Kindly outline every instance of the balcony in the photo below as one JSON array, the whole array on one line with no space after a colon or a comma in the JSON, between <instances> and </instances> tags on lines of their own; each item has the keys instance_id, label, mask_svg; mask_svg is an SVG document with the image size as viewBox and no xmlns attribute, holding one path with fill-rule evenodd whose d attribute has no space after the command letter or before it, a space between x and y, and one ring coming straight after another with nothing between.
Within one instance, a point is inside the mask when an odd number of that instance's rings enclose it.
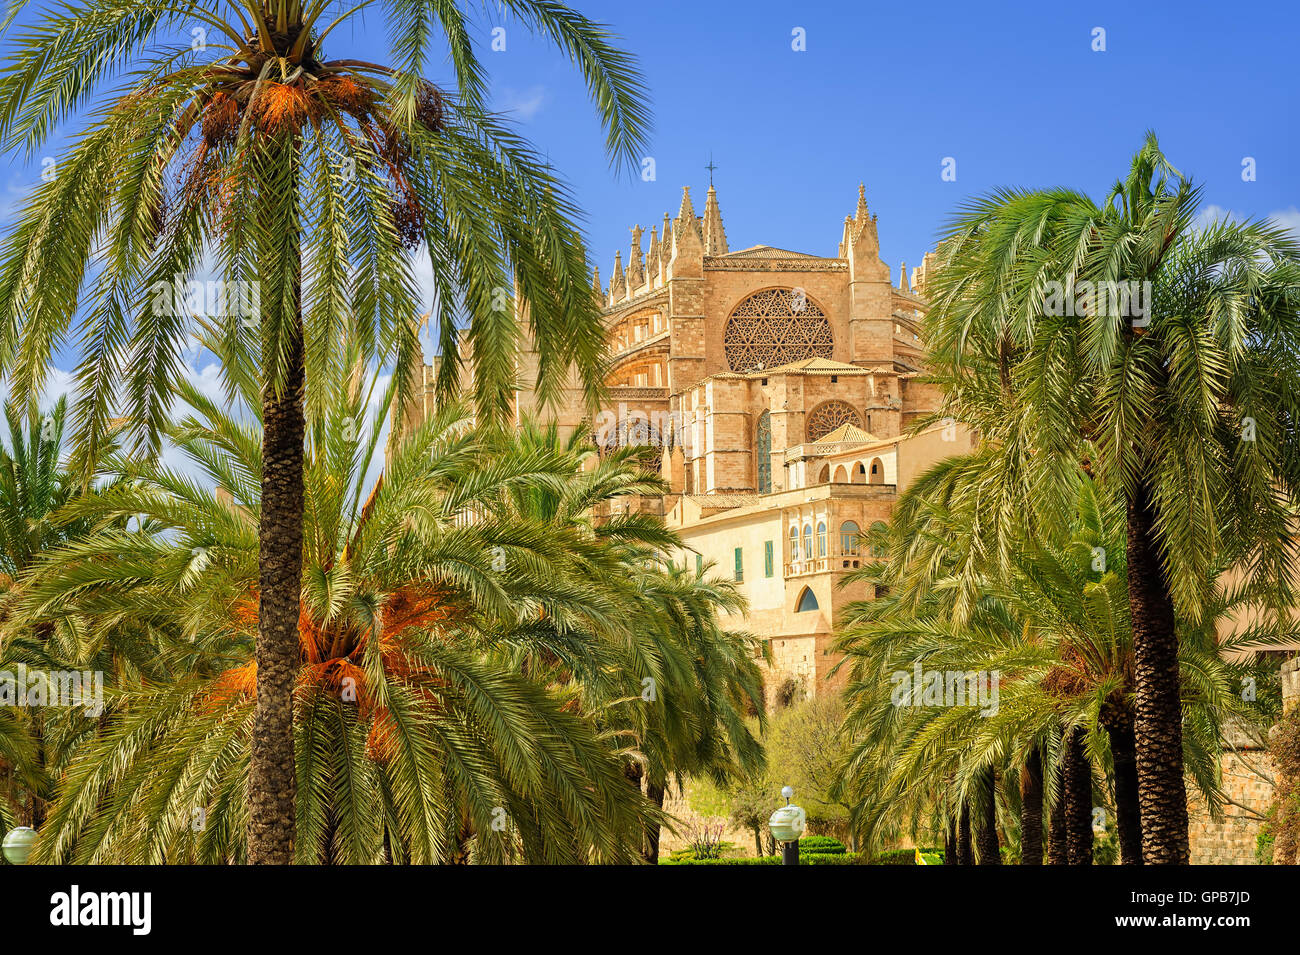
<instances>
[{"instance_id":1,"label":"balcony","mask_svg":"<svg viewBox=\"0 0 1300 955\"><path fill-rule=\"evenodd\" d=\"M819 557L805 558L783 563L784 577L788 579L827 573L847 573L869 564L878 562L882 558L868 556L857 551L845 551Z\"/></svg>"}]
</instances>

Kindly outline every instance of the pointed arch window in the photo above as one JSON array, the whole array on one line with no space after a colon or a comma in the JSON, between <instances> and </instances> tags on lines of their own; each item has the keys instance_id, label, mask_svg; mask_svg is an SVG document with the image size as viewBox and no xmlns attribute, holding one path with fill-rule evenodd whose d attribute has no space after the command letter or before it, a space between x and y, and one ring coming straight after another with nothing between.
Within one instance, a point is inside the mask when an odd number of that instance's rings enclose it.
<instances>
[{"instance_id":1,"label":"pointed arch window","mask_svg":"<svg viewBox=\"0 0 1300 955\"><path fill-rule=\"evenodd\" d=\"M819 522L817 526L817 554L818 558L826 556L827 542L827 527L825 522Z\"/></svg>"},{"instance_id":2,"label":"pointed arch window","mask_svg":"<svg viewBox=\"0 0 1300 955\"><path fill-rule=\"evenodd\" d=\"M796 612L807 612L819 610L819 605L815 595L810 588L805 587L799 596L796 607Z\"/></svg>"},{"instance_id":3,"label":"pointed arch window","mask_svg":"<svg viewBox=\"0 0 1300 955\"><path fill-rule=\"evenodd\" d=\"M790 552L790 559L796 562L799 558L799 543L798 530L796 526L791 526L789 530Z\"/></svg>"},{"instance_id":4,"label":"pointed arch window","mask_svg":"<svg viewBox=\"0 0 1300 955\"><path fill-rule=\"evenodd\" d=\"M812 527L811 523L805 523L803 531L803 551L806 559L811 559L813 556Z\"/></svg>"},{"instance_id":5,"label":"pointed arch window","mask_svg":"<svg viewBox=\"0 0 1300 955\"><path fill-rule=\"evenodd\" d=\"M766 494L771 492L772 485L771 462L771 434L770 415L769 411L763 411L759 417L757 423L755 445L757 480L757 490L759 494Z\"/></svg>"}]
</instances>

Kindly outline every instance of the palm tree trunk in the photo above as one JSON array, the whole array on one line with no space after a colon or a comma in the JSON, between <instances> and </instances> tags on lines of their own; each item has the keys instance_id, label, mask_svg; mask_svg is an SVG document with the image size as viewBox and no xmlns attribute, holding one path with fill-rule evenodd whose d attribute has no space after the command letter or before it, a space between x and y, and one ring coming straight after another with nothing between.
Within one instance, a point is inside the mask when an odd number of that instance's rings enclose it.
<instances>
[{"instance_id":1,"label":"palm tree trunk","mask_svg":"<svg viewBox=\"0 0 1300 955\"><path fill-rule=\"evenodd\" d=\"M1127 577L1134 647L1135 723L1137 772L1144 862L1152 864L1187 864L1189 860L1188 821L1183 765L1178 639L1170 590L1160 560L1154 528L1155 511L1148 487L1140 483L1127 503Z\"/></svg>"},{"instance_id":2,"label":"palm tree trunk","mask_svg":"<svg viewBox=\"0 0 1300 955\"><path fill-rule=\"evenodd\" d=\"M1120 850L1120 864L1125 865L1142 865L1142 834L1136 756L1136 742L1132 712L1125 708L1116 707L1103 713L1103 724L1109 737L1114 768L1114 788L1116 808L1116 824Z\"/></svg>"},{"instance_id":3,"label":"palm tree trunk","mask_svg":"<svg viewBox=\"0 0 1300 955\"><path fill-rule=\"evenodd\" d=\"M977 835L977 846L980 865L1001 865L1001 860L996 821L996 797L997 791L995 770L991 767L984 771L981 783L980 818Z\"/></svg>"},{"instance_id":4,"label":"palm tree trunk","mask_svg":"<svg viewBox=\"0 0 1300 955\"><path fill-rule=\"evenodd\" d=\"M957 828L956 820L950 817L947 822L944 835L944 865L951 866L958 865L958 851Z\"/></svg>"},{"instance_id":5,"label":"palm tree trunk","mask_svg":"<svg viewBox=\"0 0 1300 955\"><path fill-rule=\"evenodd\" d=\"M470 844L474 834L472 823L468 816L462 816L452 851L449 858L448 864L455 866L466 866L470 864Z\"/></svg>"},{"instance_id":6,"label":"palm tree trunk","mask_svg":"<svg viewBox=\"0 0 1300 955\"><path fill-rule=\"evenodd\" d=\"M1042 816L1043 804L1043 791L1041 757L1038 747L1034 746L1028 754L1020 776L1021 802L1021 865L1040 866L1043 862Z\"/></svg>"},{"instance_id":7,"label":"palm tree trunk","mask_svg":"<svg viewBox=\"0 0 1300 955\"><path fill-rule=\"evenodd\" d=\"M1068 853L1067 818L1067 806L1064 789L1065 768L1063 762L1058 766L1054 788L1054 801L1050 811L1049 824L1048 865L1067 865L1069 861ZM1062 758L1064 754L1064 744L1062 744Z\"/></svg>"},{"instance_id":8,"label":"palm tree trunk","mask_svg":"<svg viewBox=\"0 0 1300 955\"><path fill-rule=\"evenodd\" d=\"M963 866L974 865L974 860L971 838L970 809L968 801L963 800L958 825L957 854L957 864Z\"/></svg>"},{"instance_id":9,"label":"palm tree trunk","mask_svg":"<svg viewBox=\"0 0 1300 955\"><path fill-rule=\"evenodd\" d=\"M250 864L291 864L294 854L296 785L293 737L293 690L300 662L298 631L302 569L304 488L304 363L301 313L297 315L295 340L290 342L285 384L280 395L268 386L263 393L263 466L259 528L259 588L258 635L256 648L257 696L249 772L248 860Z\"/></svg>"},{"instance_id":10,"label":"palm tree trunk","mask_svg":"<svg viewBox=\"0 0 1300 955\"><path fill-rule=\"evenodd\" d=\"M1084 729L1077 727L1067 733L1063 764L1064 782L1066 838L1068 865L1092 865L1092 814L1093 800L1091 768L1084 749Z\"/></svg>"},{"instance_id":11,"label":"palm tree trunk","mask_svg":"<svg viewBox=\"0 0 1300 955\"><path fill-rule=\"evenodd\" d=\"M658 863L659 850L661 831L659 823L655 821L647 826L643 848L643 856L647 863L654 865ZM647 783L647 797L662 810L665 796L665 789L648 778Z\"/></svg>"}]
</instances>

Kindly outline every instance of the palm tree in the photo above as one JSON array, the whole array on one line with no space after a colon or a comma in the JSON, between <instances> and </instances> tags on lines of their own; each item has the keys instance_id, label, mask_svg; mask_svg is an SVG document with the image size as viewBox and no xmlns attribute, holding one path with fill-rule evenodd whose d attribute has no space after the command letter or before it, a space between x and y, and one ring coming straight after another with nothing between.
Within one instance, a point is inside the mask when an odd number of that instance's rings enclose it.
<instances>
[{"instance_id":1,"label":"palm tree","mask_svg":"<svg viewBox=\"0 0 1300 955\"><path fill-rule=\"evenodd\" d=\"M598 450L589 434L578 428L565 438L554 423L542 426L529 418L500 438L493 452L506 462L541 453L567 460L572 477L561 485L516 486L508 498L508 512L518 518L551 526L580 526L620 561L612 575L627 582L638 606L621 626L591 633L586 647L604 644L622 680L611 680L608 667L597 680L574 671L569 661L527 658L519 664L563 683L578 681L592 709L609 707L608 716L630 727L637 743L624 768L629 782L662 809L669 781L704 775L719 783L761 771L764 754L745 717L757 713L756 727L761 734L765 723L760 662L767 647L751 635L721 626L719 614L742 616L745 602L730 582L707 576L710 568L687 570L662 557L681 543L658 517L618 506L629 498L663 493L663 481L641 468L642 449L628 446ZM643 856L649 863L657 862L661 825L656 817L646 823ZM593 578L612 571L594 565L588 572ZM554 619L538 626L556 626Z\"/></svg>"},{"instance_id":2,"label":"palm tree","mask_svg":"<svg viewBox=\"0 0 1300 955\"><path fill-rule=\"evenodd\" d=\"M1291 517L1300 468L1295 422L1300 414L1300 370L1294 347L1300 331L1300 247L1283 229L1263 223L1219 222L1199 230L1194 223L1200 192L1167 161L1150 134L1124 177L1101 204L1069 189L998 192L970 203L944 232L925 337L935 371L948 390L941 416L965 420L997 451L993 468L975 477L987 498L985 536L1000 559L1007 559L1013 514L1028 502L1037 520L1063 511L1068 474L1079 465L1081 441L1095 441L1097 475L1122 489L1126 510L1127 587L1134 634L1134 723L1144 859L1151 863L1187 863L1188 845L1179 684L1178 616L1199 621L1210 603L1210 569L1227 555L1258 577L1265 608L1279 617L1290 602Z\"/></svg>"},{"instance_id":3,"label":"palm tree","mask_svg":"<svg viewBox=\"0 0 1300 955\"><path fill-rule=\"evenodd\" d=\"M62 397L44 414L32 403L21 409L11 404L4 408L7 436L0 448L0 615L0 669L28 667L38 671L76 669L87 662L87 645L76 631L56 618L40 618L23 628L5 627L22 592L20 580L46 551L79 537L89 529L83 521L59 521L57 511L80 491L80 485L62 460L62 442L67 422L67 401ZM0 722L0 774L5 780L4 793L13 817L34 828L42 824L49 796L50 768L57 765L62 741L77 734L68 727L84 728L85 722L74 715L63 719L47 708L5 707Z\"/></svg>"},{"instance_id":4,"label":"palm tree","mask_svg":"<svg viewBox=\"0 0 1300 955\"><path fill-rule=\"evenodd\" d=\"M665 561L643 565L633 577L645 603L637 625L661 652L646 658L656 691L651 706L636 706L648 797L661 808L671 780L681 788L686 777L709 777L716 785L759 772L765 765L764 751L754 731L761 735L766 724L762 678L759 663L768 649L758 638L746 632L729 630L719 622L719 615L741 616L747 604L731 582L707 576L712 567L690 569ZM644 859L653 864L658 858L661 825L653 818L647 821ZM755 715L754 729L746 718Z\"/></svg>"},{"instance_id":5,"label":"palm tree","mask_svg":"<svg viewBox=\"0 0 1300 955\"><path fill-rule=\"evenodd\" d=\"M447 407L402 441L378 479L379 426L396 385L382 393L355 370L362 350L345 342L329 369L329 402L308 428L303 598L295 672L295 762L303 782L295 807L298 862L352 863L453 861L470 852L481 860L632 862L639 857L642 830L660 811L623 783L624 733L603 724L576 689L506 665L521 648L536 656L567 659L584 682L597 683L609 659L580 646L579 636L621 627L636 604L634 588L619 593L611 547L579 526L531 522L509 512L502 502L573 480L569 459L541 450L504 461L491 453L457 408ZM233 410L184 383L177 394L193 411L167 432L194 475L148 462L93 497L68 503L62 517L95 522L94 532L52 550L26 577L23 610L27 616L116 614L150 624L193 652L193 662L164 680L120 684L104 730L75 749L41 839L39 858L51 862L244 862L246 813L259 667L253 654L257 607L257 515L262 462L255 377L244 374L244 402Z\"/></svg>"},{"instance_id":6,"label":"palm tree","mask_svg":"<svg viewBox=\"0 0 1300 955\"><path fill-rule=\"evenodd\" d=\"M898 508L914 522L889 528L891 560L859 574L889 587L889 597L850 606L841 643L851 663L849 732L857 739L855 758L845 768L843 786L859 795L859 817L867 827L938 804L948 819L980 812L975 834L989 839L990 772L1018 775L1024 793L1020 801L1022 860L1041 858L1041 815L1045 782L1051 786L1053 862L1090 864L1095 789L1115 810L1123 863L1141 862L1141 824L1133 753L1134 644L1126 600L1122 502L1082 471L1076 472L1072 514L1053 538L1020 538L1005 574L978 578L979 599L964 619L952 611L962 587L957 571L969 561L963 546L974 537L969 523L981 513L966 495L963 477L989 453L987 449L943 461L909 488ZM1186 714L1186 764L1213 813L1224 803L1218 769L1222 723L1232 715L1247 715L1235 690L1244 671L1222 657L1213 621L1244 605L1244 596L1212 586L1208 613L1198 622L1180 620L1182 709ZM891 678L916 667L944 673L978 671L1000 674L997 712L985 714L970 707L939 707L899 705ZM1265 646L1266 626L1242 633L1232 646ZM918 555L935 577L929 580L907 560ZM946 789L958 796L955 803L933 795ZM912 548L918 538L931 542L934 548Z\"/></svg>"},{"instance_id":7,"label":"palm tree","mask_svg":"<svg viewBox=\"0 0 1300 955\"><path fill-rule=\"evenodd\" d=\"M122 397L133 435L153 449L165 424L191 310L219 319L225 347L254 355L263 426L259 527L258 698L249 798L249 860L285 864L294 857L294 767L292 692L297 665L303 541L304 405L320 412L320 382L344 321L357 316L366 359L393 359L403 393L419 355L415 318L419 296L410 251L423 246L432 270L435 320L441 352L439 392L450 395L468 345L479 415L499 422L509 409L518 322L507 300L513 287L528 304L530 328L541 356L540 392L552 396L569 368L576 366L591 395L599 385L601 326L572 205L562 186L508 127L485 111L487 79L463 4L384 0L381 16L392 43L390 66L326 53L368 4L360 4L326 25L327 3L292 0L84 0L41 12L33 25L9 31L13 50L0 80L0 139L7 149L37 153L59 123L95 103L86 133L27 204L0 258L0 373L11 375L15 390L37 392L54 345L77 326L83 353L77 372L77 446L89 461ZM632 60L612 46L605 28L550 0L505 0L503 8L557 45L581 71L618 162L638 156L648 124ZM420 75L439 35L446 44L457 85L452 96ZM206 253L214 254L222 283L214 301L180 302L189 283L202 274ZM182 46L168 39L198 23L211 34ZM85 300L78 293L90 277L95 292Z\"/></svg>"}]
</instances>

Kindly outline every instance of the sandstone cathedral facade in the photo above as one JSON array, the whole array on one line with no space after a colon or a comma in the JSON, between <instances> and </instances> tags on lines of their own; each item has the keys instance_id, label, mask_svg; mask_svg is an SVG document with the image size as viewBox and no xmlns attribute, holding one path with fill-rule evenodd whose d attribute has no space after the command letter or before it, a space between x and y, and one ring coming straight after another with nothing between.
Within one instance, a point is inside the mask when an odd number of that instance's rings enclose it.
<instances>
[{"instance_id":1,"label":"sandstone cathedral facade","mask_svg":"<svg viewBox=\"0 0 1300 955\"><path fill-rule=\"evenodd\" d=\"M918 334L930 255L910 275L901 267L897 284L880 256L878 226L860 186L855 214L845 218L834 257L764 245L730 250L715 188L709 187L702 216L685 188L678 214L645 231L635 226L626 264L618 251L607 289L595 271L593 292L603 303L609 358L605 404L586 408L575 386L557 406L541 408L528 388L519 391L515 414L557 419L563 429L589 429L598 445L641 444L671 489L664 497L622 501L619 506L661 514L686 545L673 559L733 579L750 607L744 621L730 622L770 640L774 662L767 681L768 702L832 690L833 636L846 603L870 597L864 585L840 586L843 575L876 558L865 539L873 525L889 520L898 493L937 459L970 449L970 436L957 425L941 423L915 434L912 427L938 408L939 393L923 381L923 353ZM406 416L420 418L432 396L433 366L424 367L422 400ZM519 360L519 381L535 381L537 359L525 349Z\"/></svg>"}]
</instances>

